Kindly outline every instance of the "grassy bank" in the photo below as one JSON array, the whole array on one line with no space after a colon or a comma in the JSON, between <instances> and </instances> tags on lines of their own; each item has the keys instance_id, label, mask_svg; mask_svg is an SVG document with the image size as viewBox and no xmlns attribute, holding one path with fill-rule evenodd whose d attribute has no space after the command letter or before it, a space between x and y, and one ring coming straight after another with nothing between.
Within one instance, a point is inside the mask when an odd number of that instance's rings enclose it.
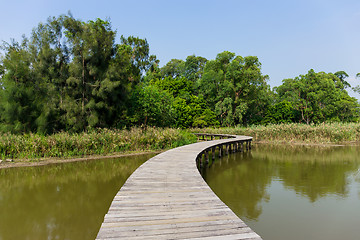
<instances>
[{"instance_id":1,"label":"grassy bank","mask_svg":"<svg viewBox=\"0 0 360 240\"><path fill-rule=\"evenodd\" d=\"M271 142L272 143L301 143L324 144L334 144L354 142L360 143L360 124L352 123L330 123L328 124L313 125L297 124L285 124L275 125L232 128L210 128L185 130L166 128L147 128L146 130L139 128L133 128L129 130L121 130L97 129L81 133L73 134L63 132L47 136L36 134L26 134L22 135L4 134L0 135L0 158L5 159L9 158L14 159L28 159L49 158L53 157L60 158L64 158L79 157L93 155L106 155L115 153L136 152L143 151L168 149L195 142L196 138L191 132L200 132L243 135L253 136L255 141Z\"/></svg>"},{"instance_id":2,"label":"grassy bank","mask_svg":"<svg viewBox=\"0 0 360 240\"><path fill-rule=\"evenodd\" d=\"M314 125L298 124L285 124L261 126L255 126L244 128L245 127L233 128L223 128L213 129L209 128L205 129L193 129L192 132L201 132L214 133L231 134L253 136L255 141L260 141L280 143L303 143L326 144L334 144L354 142L360 143L360 123L327 123L325 124Z\"/></svg>"},{"instance_id":3,"label":"grassy bank","mask_svg":"<svg viewBox=\"0 0 360 240\"><path fill-rule=\"evenodd\" d=\"M22 135L4 134L0 135L0 155L1 159L11 158L12 159L31 159L55 157L64 158L94 155L104 155L114 153L120 153L132 151L140 151L159 150L171 148L195 142L197 137L185 130L173 129L147 128L146 130L139 128L133 128L130 130L121 130L97 129L82 133L74 134L63 132L47 136L36 134L26 134Z\"/></svg>"}]
</instances>

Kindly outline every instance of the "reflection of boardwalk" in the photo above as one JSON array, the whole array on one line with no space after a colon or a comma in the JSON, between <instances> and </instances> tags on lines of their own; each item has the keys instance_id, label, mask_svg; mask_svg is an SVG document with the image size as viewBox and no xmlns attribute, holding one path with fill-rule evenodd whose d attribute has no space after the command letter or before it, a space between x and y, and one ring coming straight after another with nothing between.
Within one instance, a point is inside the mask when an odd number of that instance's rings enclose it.
<instances>
[{"instance_id":1,"label":"reflection of boardwalk","mask_svg":"<svg viewBox=\"0 0 360 240\"><path fill-rule=\"evenodd\" d=\"M204 149L214 149L214 146L221 144L228 150L240 149L240 144L233 145L232 149L226 148L230 143L251 142L251 137L238 136L234 138L201 142L173 149L160 154L147 161L133 173L115 197L100 229L97 239L262 239L254 232L225 205L211 190L202 178L198 171L195 160L202 151L206 157L210 154Z\"/></svg>"}]
</instances>

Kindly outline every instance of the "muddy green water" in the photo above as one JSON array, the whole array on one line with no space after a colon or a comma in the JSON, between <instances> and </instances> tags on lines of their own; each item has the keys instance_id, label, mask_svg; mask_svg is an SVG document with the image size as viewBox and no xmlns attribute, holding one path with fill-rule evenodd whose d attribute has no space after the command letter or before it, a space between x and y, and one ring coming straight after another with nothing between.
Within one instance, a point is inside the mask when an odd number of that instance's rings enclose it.
<instances>
[{"instance_id":1,"label":"muddy green water","mask_svg":"<svg viewBox=\"0 0 360 240\"><path fill-rule=\"evenodd\" d=\"M203 176L215 193L243 220L266 240L299 239L319 240L324 239L360 239L360 147L351 146L343 147L322 147L310 146L306 147L257 145L249 152L228 155L216 162L203 172ZM123 184L134 170L153 155L144 155L114 159L94 160L83 162L68 163L37 167L0 169L0 240L37 240L47 239L90 240L94 239L113 198Z\"/></svg>"},{"instance_id":2,"label":"muddy green water","mask_svg":"<svg viewBox=\"0 0 360 240\"><path fill-rule=\"evenodd\" d=\"M207 168L203 173L203 177L216 194L246 223L266 240L301 240L336 240L340 239L355 240L360 239L360 146L334 147L256 145L250 152L233 154L223 158Z\"/></svg>"},{"instance_id":3,"label":"muddy green water","mask_svg":"<svg viewBox=\"0 0 360 240\"><path fill-rule=\"evenodd\" d=\"M95 160L35 167L0 169L0 240L94 240L96 236L104 217L115 195L134 170L154 154L113 159Z\"/></svg>"}]
</instances>

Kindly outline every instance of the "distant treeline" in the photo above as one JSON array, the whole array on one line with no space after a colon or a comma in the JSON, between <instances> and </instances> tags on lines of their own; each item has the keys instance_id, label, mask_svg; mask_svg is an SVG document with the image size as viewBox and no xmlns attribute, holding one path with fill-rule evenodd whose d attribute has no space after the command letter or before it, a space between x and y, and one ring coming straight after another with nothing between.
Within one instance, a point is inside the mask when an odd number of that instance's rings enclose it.
<instances>
[{"instance_id":1,"label":"distant treeline","mask_svg":"<svg viewBox=\"0 0 360 240\"><path fill-rule=\"evenodd\" d=\"M84 22L69 15L62 15L58 17L50 17L46 23L40 23L32 32L30 38L24 37L21 42L14 41L2 44L3 54L0 60L0 130L4 132L22 133L27 132L52 133L62 131L80 132L89 129L98 128L121 128L135 126L149 126L185 128L194 127L251 125L299 122L305 123L340 122L359 122L360 106L356 99L349 96L346 90L352 87L345 80L347 76L346 72L327 73L310 71L293 79L284 79L282 85L272 90L267 82L268 76L261 73L261 64L258 58L254 56L241 57L227 51L220 53L212 61L196 55L187 56L186 60L173 59L160 68L157 57L149 54L149 45L146 39L120 36L120 43L116 43L116 31L112 30L110 22L99 19L92 21ZM359 86L353 90L360 92Z\"/></svg>"}]
</instances>

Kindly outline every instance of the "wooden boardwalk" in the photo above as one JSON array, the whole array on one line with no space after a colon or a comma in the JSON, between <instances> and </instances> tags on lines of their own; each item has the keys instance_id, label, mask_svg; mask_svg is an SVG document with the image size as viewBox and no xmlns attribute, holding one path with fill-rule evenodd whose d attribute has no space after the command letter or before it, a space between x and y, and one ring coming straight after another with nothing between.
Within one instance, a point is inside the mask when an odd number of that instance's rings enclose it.
<instances>
[{"instance_id":1,"label":"wooden boardwalk","mask_svg":"<svg viewBox=\"0 0 360 240\"><path fill-rule=\"evenodd\" d=\"M253 231L226 206L212 191L204 181L198 171L196 160L201 152L206 153L205 149L212 149L216 146L227 146L231 143L251 142L252 137L236 136L236 138L206 141L180 147L162 153L150 159L141 166L131 175L115 197L105 217L96 239L100 239L178 239L262 239Z\"/></svg>"}]
</instances>

